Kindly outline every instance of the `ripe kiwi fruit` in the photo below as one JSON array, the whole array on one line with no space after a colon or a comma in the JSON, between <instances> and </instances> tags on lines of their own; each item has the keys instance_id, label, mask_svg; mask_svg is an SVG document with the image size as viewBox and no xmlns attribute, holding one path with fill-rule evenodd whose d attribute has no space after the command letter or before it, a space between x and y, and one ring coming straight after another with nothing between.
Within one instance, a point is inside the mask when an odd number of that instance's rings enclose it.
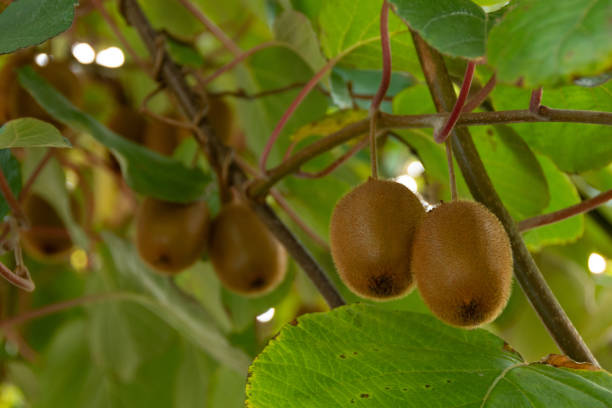
<instances>
[{"instance_id":1,"label":"ripe kiwi fruit","mask_svg":"<svg viewBox=\"0 0 612 408\"><path fill-rule=\"evenodd\" d=\"M215 271L222 284L228 289L242 295L253 296L261 295L274 289L283 281L287 267L287 254L281 245L247 205L238 201L232 201L224 206L213 222L210 234L208 252Z\"/></svg>"},{"instance_id":2,"label":"ripe kiwi fruit","mask_svg":"<svg viewBox=\"0 0 612 408\"><path fill-rule=\"evenodd\" d=\"M380 301L398 298L408 293L413 287L413 276L410 268L412 243L417 226L425 213L423 206L415 194L403 185L393 181L371 179L352 190L339 201L333 211L330 227L330 242L333 259L341 279L353 292L362 297Z\"/></svg>"},{"instance_id":3,"label":"ripe kiwi fruit","mask_svg":"<svg viewBox=\"0 0 612 408\"><path fill-rule=\"evenodd\" d=\"M115 111L107 123L107 127L114 132L127 139L135 143L140 144L144 144L145 135L147 128L147 122L144 116L135 109L127 105L120 105Z\"/></svg>"},{"instance_id":4,"label":"ripe kiwi fruit","mask_svg":"<svg viewBox=\"0 0 612 408\"><path fill-rule=\"evenodd\" d=\"M73 247L73 242L65 225L61 217L52 205L45 199L41 196L33 193L26 196L23 203L23 211L30 224L30 228L21 232L21 243L26 251L34 258L44 262L60 262L65 260L69 255ZM80 209L75 199L71 197L71 208L73 216L78 220L80 217Z\"/></svg>"},{"instance_id":5,"label":"ripe kiwi fruit","mask_svg":"<svg viewBox=\"0 0 612 408\"><path fill-rule=\"evenodd\" d=\"M412 268L421 296L430 309L439 319L453 326L471 328L494 320L504 308L510 295L513 266L512 251L508 237L500 221L481 203L466 201L454 201L442 204L427 213L417 231L413 247Z\"/></svg>"},{"instance_id":6,"label":"ripe kiwi fruit","mask_svg":"<svg viewBox=\"0 0 612 408\"><path fill-rule=\"evenodd\" d=\"M154 269L165 274L175 274L190 266L199 259L206 246L210 223L210 217L208 208L204 200L190 203L178 203L168 202L148 197L143 200L139 208L136 219L136 240L137 248L141 258Z\"/></svg>"},{"instance_id":7,"label":"ripe kiwi fruit","mask_svg":"<svg viewBox=\"0 0 612 408\"><path fill-rule=\"evenodd\" d=\"M16 69L31 62L34 71L42 77L68 99L77 103L81 94L78 78L70 69L68 63L51 59L46 66L39 66L33 63L32 53L17 54L7 62L0 73L0 99L5 99L0 108L0 120L5 121L22 117L32 117L52 123L60 129L65 129L64 125L54 120L32 97L18 82Z\"/></svg>"},{"instance_id":8,"label":"ripe kiwi fruit","mask_svg":"<svg viewBox=\"0 0 612 408\"><path fill-rule=\"evenodd\" d=\"M144 137L144 145L148 148L161 154L167 156L171 156L174 152L174 151L183 140L191 136L191 133L185 129L174 126L157 119L151 119L148 124ZM176 119L178 118L170 114L171 118Z\"/></svg>"}]
</instances>

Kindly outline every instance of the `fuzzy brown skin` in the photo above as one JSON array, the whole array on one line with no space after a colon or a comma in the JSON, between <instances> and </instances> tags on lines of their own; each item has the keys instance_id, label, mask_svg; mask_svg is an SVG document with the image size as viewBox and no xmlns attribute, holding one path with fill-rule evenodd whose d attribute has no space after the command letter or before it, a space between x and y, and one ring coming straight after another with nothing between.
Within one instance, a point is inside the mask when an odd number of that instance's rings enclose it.
<instances>
[{"instance_id":1,"label":"fuzzy brown skin","mask_svg":"<svg viewBox=\"0 0 612 408\"><path fill-rule=\"evenodd\" d=\"M353 292L362 297L380 301L398 298L408 293L414 285L410 264L412 243L417 226L425 214L423 207L418 198L407 188L398 182L369 179L342 198L336 206L331 217L330 232L330 241L333 259L341 279Z\"/></svg>"},{"instance_id":2,"label":"fuzzy brown skin","mask_svg":"<svg viewBox=\"0 0 612 408\"><path fill-rule=\"evenodd\" d=\"M31 64L33 69L65 97L77 105L81 96L81 89L78 78L69 68L69 64L61 61L50 61L48 65L42 67L34 64L30 53L14 55L5 65L0 73L0 100L0 121L6 121L23 117L31 117L52 123L61 130L66 127L52 118L30 95L18 82L16 69L27 64Z\"/></svg>"},{"instance_id":3,"label":"fuzzy brown skin","mask_svg":"<svg viewBox=\"0 0 612 408\"><path fill-rule=\"evenodd\" d=\"M121 105L113 114L107 123L107 127L121 136L133 142L141 145L144 144L145 134L147 130L147 120L142 114L130 106Z\"/></svg>"},{"instance_id":4,"label":"fuzzy brown skin","mask_svg":"<svg viewBox=\"0 0 612 408\"><path fill-rule=\"evenodd\" d=\"M139 254L146 263L159 272L166 274L175 274L190 266L198 260L206 248L210 222L210 216L206 203L202 201L186 204L166 202L147 197L142 203L138 211L137 220L136 242Z\"/></svg>"},{"instance_id":5,"label":"fuzzy brown skin","mask_svg":"<svg viewBox=\"0 0 612 408\"><path fill-rule=\"evenodd\" d=\"M157 119L151 119L148 124L144 139L144 145L148 148L160 154L167 156L171 156L180 143L187 138L191 137L191 134L188 130L171 125ZM177 120L179 119L174 115L169 115L170 118Z\"/></svg>"},{"instance_id":6,"label":"fuzzy brown skin","mask_svg":"<svg viewBox=\"0 0 612 408\"><path fill-rule=\"evenodd\" d=\"M419 227L414 241L412 267L421 296L430 309L439 319L453 326L472 328L492 321L499 315L507 303L511 289L513 266L512 250L506 233L498 218L480 203L467 201L457 201L442 204L428 213Z\"/></svg>"},{"instance_id":7,"label":"fuzzy brown skin","mask_svg":"<svg viewBox=\"0 0 612 408\"><path fill-rule=\"evenodd\" d=\"M45 199L38 195L34 194L29 194L25 199L23 205L23 211L30 224L30 229L21 232L21 243L27 253L34 258L44 262L61 262L67 259L73 247L73 242L63 221L55 209ZM78 206L73 199L71 203L74 217L78 219Z\"/></svg>"},{"instance_id":8,"label":"fuzzy brown skin","mask_svg":"<svg viewBox=\"0 0 612 408\"><path fill-rule=\"evenodd\" d=\"M252 296L261 295L274 289L283 281L287 267L287 254L282 246L262 223L247 205L237 202L233 202L223 207L221 211L213 223L209 243L209 255L216 273L222 283L227 289L243 295Z\"/></svg>"}]
</instances>

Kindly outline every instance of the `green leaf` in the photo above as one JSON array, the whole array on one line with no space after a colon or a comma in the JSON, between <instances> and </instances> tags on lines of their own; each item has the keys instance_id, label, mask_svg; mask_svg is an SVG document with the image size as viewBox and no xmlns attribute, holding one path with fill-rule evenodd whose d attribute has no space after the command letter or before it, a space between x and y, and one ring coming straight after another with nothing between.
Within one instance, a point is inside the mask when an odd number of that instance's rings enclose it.
<instances>
[{"instance_id":1,"label":"green leaf","mask_svg":"<svg viewBox=\"0 0 612 408\"><path fill-rule=\"evenodd\" d=\"M4 175L8 182L10 188L14 195L17 197L21 191L22 186L21 173L21 168L19 163L9 149L0 149L0 166ZM8 213L10 208L3 194L0 194L0 219L3 219Z\"/></svg>"},{"instance_id":2,"label":"green leaf","mask_svg":"<svg viewBox=\"0 0 612 408\"><path fill-rule=\"evenodd\" d=\"M526 244L531 251L537 251L548 245L563 244L574 241L582 235L584 230L584 215L581 214L556 223L534 229L526 232L523 237ZM548 157L541 155L536 155L544 171L550 193L550 204L541 212L544 214L560 210L581 202L580 197L574 185L568 176L562 173Z\"/></svg>"},{"instance_id":3,"label":"green leaf","mask_svg":"<svg viewBox=\"0 0 612 408\"><path fill-rule=\"evenodd\" d=\"M497 69L497 73L499 81L512 82L522 79L526 86L557 85L569 81L573 76L598 74L610 67L612 60L612 23L612 3L608 0L514 0L503 20L491 31L488 44L488 62Z\"/></svg>"},{"instance_id":4,"label":"green leaf","mask_svg":"<svg viewBox=\"0 0 612 408\"><path fill-rule=\"evenodd\" d=\"M199 168L188 168L178 161L165 157L132 142L116 134L101 124L91 116L79 110L34 72L31 67L26 67L19 70L19 79L21 83L34 97L41 106L57 119L79 130L88 132L100 142L112 150L118 156L124 176L128 184L137 192L167 201L182 202L196 201L203 193L211 179L210 175L203 173Z\"/></svg>"},{"instance_id":5,"label":"green leaf","mask_svg":"<svg viewBox=\"0 0 612 408\"><path fill-rule=\"evenodd\" d=\"M323 67L326 62L321 53L318 40L310 22L304 14L291 10L285 10L275 21L274 26L275 36L277 40L288 44L295 52L299 54L308 65L316 72Z\"/></svg>"},{"instance_id":6,"label":"green leaf","mask_svg":"<svg viewBox=\"0 0 612 408\"><path fill-rule=\"evenodd\" d=\"M77 0L19 0L11 3L0 15L0 54L10 53L21 48L39 44L67 30L72 24L74 17L74 10Z\"/></svg>"},{"instance_id":7,"label":"green leaf","mask_svg":"<svg viewBox=\"0 0 612 408\"><path fill-rule=\"evenodd\" d=\"M576 173L603 167L612 161L612 126L571 123L526 123L511 125L525 140L533 150L551 157L555 163L562 171ZM586 88L578 86L567 86L556 89L545 89L543 93L543 104L553 108L566 109L579 109L612 112L612 81L603 85L592 88ZM529 105L530 91L525 89L502 85L498 85L494 91L492 97L496 110L525 109Z\"/></svg>"},{"instance_id":8,"label":"green leaf","mask_svg":"<svg viewBox=\"0 0 612 408\"><path fill-rule=\"evenodd\" d=\"M442 53L456 57L473 58L482 57L485 53L486 27L486 15L483 9L468 0L439 0L435 1L423 0L389 0L396 8L396 13L427 42Z\"/></svg>"},{"instance_id":9,"label":"green leaf","mask_svg":"<svg viewBox=\"0 0 612 408\"><path fill-rule=\"evenodd\" d=\"M382 0L327 0L324 5L319 16L320 35L321 47L328 58L341 58L340 65L351 68L380 70L381 60L380 32L379 23ZM418 73L420 76L420 66L418 62L410 34L405 24L392 12L389 16L389 28L393 68L410 72L414 75Z\"/></svg>"},{"instance_id":10,"label":"green leaf","mask_svg":"<svg viewBox=\"0 0 612 408\"><path fill-rule=\"evenodd\" d=\"M535 407L570 406L607 408L612 400L612 377L608 372L558 368L540 363L527 364L499 338L481 329L468 331L447 326L432 317L416 313L381 310L377 307L357 304L338 308L330 312L307 315L298 319L297 325L287 325L256 359L251 367L247 390L247 406L251 408L282 406L287 408L308 406L327 407L347 407L353 405L383 407Z\"/></svg>"},{"instance_id":11,"label":"green leaf","mask_svg":"<svg viewBox=\"0 0 612 408\"><path fill-rule=\"evenodd\" d=\"M501 125L497 126L475 127L471 129L474 142L489 175L498 194L514 219L519 220L539 214L548 205L550 200L547 182L543 171L536 157L524 140L509 126Z\"/></svg>"},{"instance_id":12,"label":"green leaf","mask_svg":"<svg viewBox=\"0 0 612 408\"><path fill-rule=\"evenodd\" d=\"M68 139L64 138L57 128L46 122L32 118L19 118L5 123L0 129L0 148L31 147L72 147Z\"/></svg>"},{"instance_id":13,"label":"green leaf","mask_svg":"<svg viewBox=\"0 0 612 408\"><path fill-rule=\"evenodd\" d=\"M178 291L169 280L159 275L146 266L139 258L134 247L121 239L109 233L102 233L103 239L108 246L120 280L120 288L130 287L139 292L144 294L142 305L148 308L192 343L217 361L237 372L242 373L248 364L249 360L245 353L229 344L223 333L214 320L199 304Z\"/></svg>"}]
</instances>

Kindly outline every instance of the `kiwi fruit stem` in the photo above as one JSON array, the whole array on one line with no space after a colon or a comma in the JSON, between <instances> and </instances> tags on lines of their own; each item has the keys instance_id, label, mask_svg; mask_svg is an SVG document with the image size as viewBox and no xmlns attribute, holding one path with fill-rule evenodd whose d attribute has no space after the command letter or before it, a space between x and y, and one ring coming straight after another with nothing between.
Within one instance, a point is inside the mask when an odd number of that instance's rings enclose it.
<instances>
[{"instance_id":1,"label":"kiwi fruit stem","mask_svg":"<svg viewBox=\"0 0 612 408\"><path fill-rule=\"evenodd\" d=\"M371 178L376 180L378 177L377 149L376 142L376 129L377 111L371 113L370 118L370 131L369 135L370 139L370 149L371 171Z\"/></svg>"},{"instance_id":2,"label":"kiwi fruit stem","mask_svg":"<svg viewBox=\"0 0 612 408\"><path fill-rule=\"evenodd\" d=\"M455 175L453 158L451 142L450 140L452 136L446 139L445 144L449 174L449 180L450 184L451 196L452 201L456 201L458 197L457 190L456 179Z\"/></svg>"}]
</instances>

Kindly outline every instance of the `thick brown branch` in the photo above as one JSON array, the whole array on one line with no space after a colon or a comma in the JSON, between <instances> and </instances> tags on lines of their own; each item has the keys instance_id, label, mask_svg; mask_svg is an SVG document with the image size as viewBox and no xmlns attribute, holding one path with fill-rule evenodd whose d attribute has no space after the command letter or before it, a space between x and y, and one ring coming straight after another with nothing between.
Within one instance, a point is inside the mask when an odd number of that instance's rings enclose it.
<instances>
[{"instance_id":1,"label":"thick brown branch","mask_svg":"<svg viewBox=\"0 0 612 408\"><path fill-rule=\"evenodd\" d=\"M538 227L562 221L566 219L589 211L599 206L612 199L612 190L608 190L592 198L585 200L578 204L550 213L541 215L521 221L518 225L518 229L522 232Z\"/></svg>"},{"instance_id":2,"label":"thick brown branch","mask_svg":"<svg viewBox=\"0 0 612 408\"><path fill-rule=\"evenodd\" d=\"M452 137L453 151L473 197L488 207L502 222L509 236L513 250L515 275L524 292L558 346L563 352L576 361L587 362L597 365L596 360L556 299L527 249L515 224L495 191L477 152L468 129L458 127ZM455 103L456 96L442 56L428 45L419 35L413 32L413 38L430 91L436 107L440 111L449 111Z\"/></svg>"},{"instance_id":3,"label":"thick brown branch","mask_svg":"<svg viewBox=\"0 0 612 408\"><path fill-rule=\"evenodd\" d=\"M221 169L220 163L230 163L228 181L239 187L247 182L246 176L231 159L233 153L219 141L212 131L205 118L201 114L207 108L188 85L179 66L173 61L165 51L158 48L157 36L136 0L122 0L121 9L128 23L134 26L152 55L162 55L162 60L160 73L168 89L173 92L185 114L192 121L198 120L199 130L197 134L211 161L213 168ZM316 261L278 217L265 203L252 199L249 203L261 220L271 231L310 278L326 300L330 307L338 307L345 303L340 294Z\"/></svg>"}]
</instances>

